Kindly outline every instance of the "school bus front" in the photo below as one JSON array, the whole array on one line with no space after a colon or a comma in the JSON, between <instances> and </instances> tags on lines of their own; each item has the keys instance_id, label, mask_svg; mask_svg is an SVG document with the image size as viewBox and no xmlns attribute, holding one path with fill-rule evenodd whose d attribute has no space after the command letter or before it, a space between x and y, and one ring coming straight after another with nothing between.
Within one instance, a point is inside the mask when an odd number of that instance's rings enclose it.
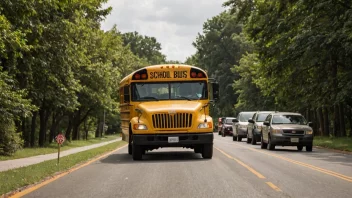
<instances>
[{"instance_id":1,"label":"school bus front","mask_svg":"<svg viewBox=\"0 0 352 198\"><path fill-rule=\"evenodd\" d=\"M121 82L121 90L130 91L120 96L125 97L121 109L121 113L129 113L129 120L125 119L125 127L128 123L128 130L124 130L124 138L129 144L129 152L135 160L141 159L143 154L148 151L164 147L182 147L194 149L195 153L201 153L204 158L212 158L213 146L213 121L209 114L210 102L218 98L218 85L214 82L209 82L205 71L193 66L179 65L158 65L143 68L131 74Z\"/></svg>"}]
</instances>

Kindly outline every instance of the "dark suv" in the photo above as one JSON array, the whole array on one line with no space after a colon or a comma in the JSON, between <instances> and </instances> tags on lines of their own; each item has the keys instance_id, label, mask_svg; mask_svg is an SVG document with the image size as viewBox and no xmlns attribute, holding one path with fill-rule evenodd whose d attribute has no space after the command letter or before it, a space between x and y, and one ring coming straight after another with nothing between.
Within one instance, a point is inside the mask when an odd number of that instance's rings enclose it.
<instances>
[{"instance_id":1,"label":"dark suv","mask_svg":"<svg viewBox=\"0 0 352 198\"><path fill-rule=\"evenodd\" d=\"M267 148L270 150L274 150L276 145L287 146L297 146L297 149L301 151L305 145L306 151L312 151L313 139L313 131L311 127L312 123L307 121L302 115L298 113L286 112L281 112L279 113L273 113L269 114L263 124L262 131L261 148L263 149Z\"/></svg>"},{"instance_id":2,"label":"dark suv","mask_svg":"<svg viewBox=\"0 0 352 198\"><path fill-rule=\"evenodd\" d=\"M224 138L227 134L228 135L232 136L233 135L232 120L235 118L231 117L225 117L222 122L222 126L221 133Z\"/></svg>"},{"instance_id":3,"label":"dark suv","mask_svg":"<svg viewBox=\"0 0 352 198\"><path fill-rule=\"evenodd\" d=\"M275 111L259 111L255 113L254 113L253 117L248 120L247 133L247 143L251 143L252 145L256 145L256 143L261 141L261 132L263 123L268 115L271 113L275 113Z\"/></svg>"}]
</instances>

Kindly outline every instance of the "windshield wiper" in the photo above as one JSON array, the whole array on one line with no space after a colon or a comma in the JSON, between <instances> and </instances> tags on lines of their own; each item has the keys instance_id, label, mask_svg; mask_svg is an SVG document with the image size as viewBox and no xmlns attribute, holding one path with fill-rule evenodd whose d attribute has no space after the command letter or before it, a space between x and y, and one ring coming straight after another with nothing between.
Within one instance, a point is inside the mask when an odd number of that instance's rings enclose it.
<instances>
[{"instance_id":1,"label":"windshield wiper","mask_svg":"<svg viewBox=\"0 0 352 198\"><path fill-rule=\"evenodd\" d=\"M187 97L183 96L180 96L176 98L180 98L187 99L189 101L191 101L191 99Z\"/></svg>"},{"instance_id":2,"label":"windshield wiper","mask_svg":"<svg viewBox=\"0 0 352 198\"><path fill-rule=\"evenodd\" d=\"M158 101L159 101L159 99L151 96L145 96L147 97L142 97L139 99L152 99Z\"/></svg>"}]
</instances>

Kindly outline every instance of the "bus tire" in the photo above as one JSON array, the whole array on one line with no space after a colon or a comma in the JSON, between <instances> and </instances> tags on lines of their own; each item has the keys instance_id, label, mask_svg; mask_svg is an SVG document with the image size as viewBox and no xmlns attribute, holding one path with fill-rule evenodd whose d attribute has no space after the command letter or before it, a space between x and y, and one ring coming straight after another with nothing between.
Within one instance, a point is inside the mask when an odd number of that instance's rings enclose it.
<instances>
[{"instance_id":1,"label":"bus tire","mask_svg":"<svg viewBox=\"0 0 352 198\"><path fill-rule=\"evenodd\" d=\"M128 154L131 155L132 155L132 144L130 143L128 143Z\"/></svg>"},{"instance_id":2,"label":"bus tire","mask_svg":"<svg viewBox=\"0 0 352 198\"><path fill-rule=\"evenodd\" d=\"M203 147L202 153L202 157L206 159L211 159L213 155L213 144L204 144Z\"/></svg>"},{"instance_id":3,"label":"bus tire","mask_svg":"<svg viewBox=\"0 0 352 198\"><path fill-rule=\"evenodd\" d=\"M138 145L132 144L132 152L133 160L141 160L142 158L142 149L140 145Z\"/></svg>"}]
</instances>

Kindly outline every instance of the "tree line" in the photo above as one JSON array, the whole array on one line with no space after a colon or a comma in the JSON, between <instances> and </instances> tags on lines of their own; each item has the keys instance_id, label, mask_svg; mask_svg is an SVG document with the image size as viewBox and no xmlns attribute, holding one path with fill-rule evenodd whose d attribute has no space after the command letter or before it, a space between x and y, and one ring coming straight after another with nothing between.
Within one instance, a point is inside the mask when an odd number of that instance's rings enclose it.
<instances>
[{"instance_id":1,"label":"tree line","mask_svg":"<svg viewBox=\"0 0 352 198\"><path fill-rule=\"evenodd\" d=\"M295 0L256 1L228 0L223 4L226 10L205 22L203 26L203 32L199 34L193 44L198 51L187 59L186 63L198 65L206 69L211 77L217 79L220 84L220 91L221 97L216 107L211 110L214 117L225 116L234 116L241 111L271 110L300 112L310 121L314 123L315 135L334 136L338 137L351 136L352 116L352 8L351 1L343 0L309 0L303 1Z\"/></svg>"},{"instance_id":2,"label":"tree line","mask_svg":"<svg viewBox=\"0 0 352 198\"><path fill-rule=\"evenodd\" d=\"M69 141L88 137L89 130L95 132L95 137L101 137L104 127L102 123L104 119L110 130L117 130L119 123L119 114L118 107L119 103L118 84L121 79L135 69L151 64L156 64L166 62L166 58L161 52L161 46L154 37L144 36L135 32L121 33L115 26L107 32L101 29L100 24L111 11L112 7L106 8L101 7L108 0L54 0L48 1L26 0L1 0L0 5L0 155L6 155L11 154L23 146L28 147L43 146L52 142L57 134L62 132Z\"/></svg>"}]
</instances>

